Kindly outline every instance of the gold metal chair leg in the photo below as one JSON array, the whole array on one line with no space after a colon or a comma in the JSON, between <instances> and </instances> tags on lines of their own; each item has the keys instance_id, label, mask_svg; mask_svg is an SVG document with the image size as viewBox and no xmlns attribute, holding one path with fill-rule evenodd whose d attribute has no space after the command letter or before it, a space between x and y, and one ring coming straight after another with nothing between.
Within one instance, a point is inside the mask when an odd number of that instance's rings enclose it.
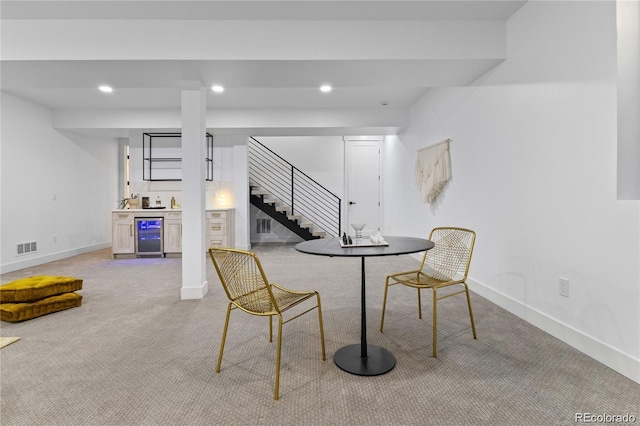
<instances>
[{"instance_id":1,"label":"gold metal chair leg","mask_svg":"<svg viewBox=\"0 0 640 426\"><path fill-rule=\"evenodd\" d=\"M323 322L322 315L321 302L319 293L316 293L317 299L318 318L319 322L320 334L322 353L322 360L326 362L325 343L324 339Z\"/></svg>"},{"instance_id":2,"label":"gold metal chair leg","mask_svg":"<svg viewBox=\"0 0 640 426\"><path fill-rule=\"evenodd\" d=\"M419 319L422 319L421 299L421 289L419 288L417 288L418 298L418 305L419 315Z\"/></svg>"},{"instance_id":3,"label":"gold metal chair leg","mask_svg":"<svg viewBox=\"0 0 640 426\"><path fill-rule=\"evenodd\" d=\"M224 327L222 339L220 347L218 360L216 369L216 373L220 373L222 359L226 338L228 327L230 316L231 309L232 305L233 304L229 303Z\"/></svg>"},{"instance_id":4,"label":"gold metal chair leg","mask_svg":"<svg viewBox=\"0 0 640 426\"><path fill-rule=\"evenodd\" d=\"M472 329L474 339L477 339L476 331L474 321L470 298L469 291L468 287L466 283L462 283L464 284L466 293L469 311Z\"/></svg>"},{"instance_id":5,"label":"gold metal chair leg","mask_svg":"<svg viewBox=\"0 0 640 426\"><path fill-rule=\"evenodd\" d=\"M385 288L383 302L382 313L380 325L380 332L383 332L384 321L386 306L387 296L389 285L389 276L387 276L385 283Z\"/></svg>"},{"instance_id":6,"label":"gold metal chair leg","mask_svg":"<svg viewBox=\"0 0 640 426\"><path fill-rule=\"evenodd\" d=\"M280 369L281 357L282 335L282 328L283 324L282 317L279 313L278 316L278 338L277 347L276 370L275 388L274 395L274 400L279 400L279 385Z\"/></svg>"},{"instance_id":7,"label":"gold metal chair leg","mask_svg":"<svg viewBox=\"0 0 640 426\"><path fill-rule=\"evenodd\" d=\"M432 356L437 359L437 293L435 288L433 288L433 351Z\"/></svg>"}]
</instances>

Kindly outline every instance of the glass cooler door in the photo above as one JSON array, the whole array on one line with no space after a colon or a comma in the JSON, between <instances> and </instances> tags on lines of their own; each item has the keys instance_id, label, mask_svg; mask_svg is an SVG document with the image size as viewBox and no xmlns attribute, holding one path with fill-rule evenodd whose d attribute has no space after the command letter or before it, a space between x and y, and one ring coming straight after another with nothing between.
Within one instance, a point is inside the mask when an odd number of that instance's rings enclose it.
<instances>
[{"instance_id":1,"label":"glass cooler door","mask_svg":"<svg viewBox=\"0 0 640 426\"><path fill-rule=\"evenodd\" d=\"M163 255L163 218L135 218L136 242L136 255Z\"/></svg>"}]
</instances>

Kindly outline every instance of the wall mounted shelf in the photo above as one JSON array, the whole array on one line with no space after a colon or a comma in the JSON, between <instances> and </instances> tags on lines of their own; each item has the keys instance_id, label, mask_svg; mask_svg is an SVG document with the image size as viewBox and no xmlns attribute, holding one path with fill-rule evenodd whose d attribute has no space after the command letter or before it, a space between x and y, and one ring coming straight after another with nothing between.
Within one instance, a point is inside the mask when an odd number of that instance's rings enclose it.
<instances>
[{"instance_id":1,"label":"wall mounted shelf","mask_svg":"<svg viewBox=\"0 0 640 426\"><path fill-rule=\"evenodd\" d=\"M148 181L182 181L181 133L143 133L143 180ZM206 181L213 181L213 136L206 132L206 156L205 160L206 168Z\"/></svg>"}]
</instances>

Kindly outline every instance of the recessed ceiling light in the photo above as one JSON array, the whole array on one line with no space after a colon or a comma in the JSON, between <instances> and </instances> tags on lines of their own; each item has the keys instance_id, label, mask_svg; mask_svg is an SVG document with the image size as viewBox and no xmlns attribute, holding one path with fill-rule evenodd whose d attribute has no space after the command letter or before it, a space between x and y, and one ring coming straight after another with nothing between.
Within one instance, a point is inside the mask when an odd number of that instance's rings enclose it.
<instances>
[{"instance_id":1,"label":"recessed ceiling light","mask_svg":"<svg viewBox=\"0 0 640 426\"><path fill-rule=\"evenodd\" d=\"M101 86L99 86L99 90L105 93L109 93L113 92L113 88L109 86L103 85Z\"/></svg>"},{"instance_id":2,"label":"recessed ceiling light","mask_svg":"<svg viewBox=\"0 0 640 426\"><path fill-rule=\"evenodd\" d=\"M220 93L224 91L224 87L220 85L213 85L212 87L212 91L217 92L215 93Z\"/></svg>"},{"instance_id":3,"label":"recessed ceiling light","mask_svg":"<svg viewBox=\"0 0 640 426\"><path fill-rule=\"evenodd\" d=\"M331 91L332 89L333 88L329 85L322 85L320 88L321 91L326 93Z\"/></svg>"}]
</instances>

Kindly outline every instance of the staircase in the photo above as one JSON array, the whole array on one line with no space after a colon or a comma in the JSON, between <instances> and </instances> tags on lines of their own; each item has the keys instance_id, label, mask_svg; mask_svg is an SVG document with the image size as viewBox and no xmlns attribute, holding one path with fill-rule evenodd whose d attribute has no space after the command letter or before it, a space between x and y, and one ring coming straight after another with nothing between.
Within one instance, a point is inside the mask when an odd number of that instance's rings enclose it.
<instances>
[{"instance_id":1,"label":"staircase","mask_svg":"<svg viewBox=\"0 0 640 426\"><path fill-rule=\"evenodd\" d=\"M250 197L251 203L300 237L306 240L340 235L341 229L340 217L341 207L341 199L255 139L251 138L249 144L249 165Z\"/></svg>"}]
</instances>

